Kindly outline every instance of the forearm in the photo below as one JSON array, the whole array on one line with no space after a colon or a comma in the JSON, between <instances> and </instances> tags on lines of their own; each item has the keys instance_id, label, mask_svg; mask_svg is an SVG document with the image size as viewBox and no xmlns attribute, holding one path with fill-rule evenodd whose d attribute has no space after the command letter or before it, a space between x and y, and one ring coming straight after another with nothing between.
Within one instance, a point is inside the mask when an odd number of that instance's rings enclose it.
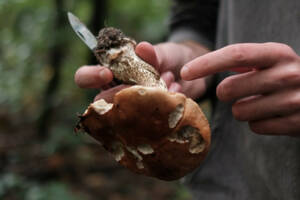
<instances>
[{"instance_id":1,"label":"forearm","mask_svg":"<svg viewBox=\"0 0 300 200\"><path fill-rule=\"evenodd\" d=\"M176 42L186 41L189 40L197 42L207 47L212 50L215 46L216 34L217 22L219 6L219 0L200 0L202 1L194 0L187 1L177 0L173 0L173 5L171 9L171 13L169 23L170 33L169 41Z\"/></svg>"}]
</instances>

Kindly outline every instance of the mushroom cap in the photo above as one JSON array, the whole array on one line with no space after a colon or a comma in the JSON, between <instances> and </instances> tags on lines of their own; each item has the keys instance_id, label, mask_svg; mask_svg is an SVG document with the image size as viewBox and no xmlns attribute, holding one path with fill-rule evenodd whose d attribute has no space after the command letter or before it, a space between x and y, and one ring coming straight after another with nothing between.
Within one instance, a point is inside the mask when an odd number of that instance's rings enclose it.
<instances>
[{"instance_id":1,"label":"mushroom cap","mask_svg":"<svg viewBox=\"0 0 300 200\"><path fill-rule=\"evenodd\" d=\"M208 122L197 103L180 93L172 93L156 87L134 86L121 90L114 97L113 104L106 103L103 99L95 102L89 106L85 112L80 118L79 126L102 144L105 149L111 153L120 164L137 173L155 177L164 180L174 180L179 179L199 166L207 154L210 143L210 130Z\"/></svg>"}]
</instances>

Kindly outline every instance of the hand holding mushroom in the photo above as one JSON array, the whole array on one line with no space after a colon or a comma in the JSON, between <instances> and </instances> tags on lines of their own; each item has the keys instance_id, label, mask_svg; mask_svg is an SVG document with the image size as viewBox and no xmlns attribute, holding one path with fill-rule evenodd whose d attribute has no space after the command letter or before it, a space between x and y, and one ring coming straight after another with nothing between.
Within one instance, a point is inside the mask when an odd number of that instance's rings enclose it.
<instances>
[{"instance_id":1,"label":"hand holding mushroom","mask_svg":"<svg viewBox=\"0 0 300 200\"><path fill-rule=\"evenodd\" d=\"M180 93L168 92L167 87L172 91L179 91L183 88L189 88L188 95L193 96L199 95L204 92L205 88L204 80L196 80L204 86L194 90L191 83L183 83L178 79L180 63L174 63L170 65L163 65L163 59L155 54L154 48L149 43L142 43L135 49L140 56L145 52L144 59L156 67L165 66L170 68L159 69L167 84L160 78L159 74L153 67L142 60L134 53L135 42L113 29L103 29L98 36L98 48L95 55L103 66L83 67L78 70L75 76L75 81L79 86L87 88L106 88L113 78L126 84L137 84L131 87L123 85L107 89L98 95L95 100L80 118L79 127L102 143L103 147L112 154L119 163L133 171L138 173L156 177L165 180L175 180L194 170L203 160L208 150L210 143L210 131L208 123L199 106L191 99Z\"/></svg>"}]
</instances>

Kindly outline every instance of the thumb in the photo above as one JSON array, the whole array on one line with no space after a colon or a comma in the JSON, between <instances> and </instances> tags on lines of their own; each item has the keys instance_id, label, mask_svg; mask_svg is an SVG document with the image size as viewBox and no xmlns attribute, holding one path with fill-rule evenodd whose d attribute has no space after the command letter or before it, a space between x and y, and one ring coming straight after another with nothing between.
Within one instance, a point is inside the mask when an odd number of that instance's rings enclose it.
<instances>
[{"instance_id":1,"label":"thumb","mask_svg":"<svg viewBox=\"0 0 300 200\"><path fill-rule=\"evenodd\" d=\"M170 71L174 74L177 79L179 76L180 67L182 66L189 56L190 49L181 44L172 43L166 42L168 43L162 43L154 46L147 42L142 42L137 45L135 50L137 55L150 64L155 67L158 71L162 73L163 72Z\"/></svg>"},{"instance_id":2,"label":"thumb","mask_svg":"<svg viewBox=\"0 0 300 200\"><path fill-rule=\"evenodd\" d=\"M153 45L147 42L141 42L136 46L135 51L138 56L146 62L148 63L158 70L159 70L159 64L157 56Z\"/></svg>"}]
</instances>

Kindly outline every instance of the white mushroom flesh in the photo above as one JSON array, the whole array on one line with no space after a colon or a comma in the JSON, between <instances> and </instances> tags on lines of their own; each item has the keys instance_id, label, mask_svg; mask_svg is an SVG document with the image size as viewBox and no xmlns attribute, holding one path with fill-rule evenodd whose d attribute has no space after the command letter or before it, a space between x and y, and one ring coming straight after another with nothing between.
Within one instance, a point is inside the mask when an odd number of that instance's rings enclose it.
<instances>
[{"instance_id":1,"label":"white mushroom flesh","mask_svg":"<svg viewBox=\"0 0 300 200\"><path fill-rule=\"evenodd\" d=\"M125 154L124 151L122 143L118 142L114 142L116 143L113 143L111 149L112 147L112 151L111 152L117 162L121 161Z\"/></svg>"},{"instance_id":2,"label":"white mushroom flesh","mask_svg":"<svg viewBox=\"0 0 300 200\"><path fill-rule=\"evenodd\" d=\"M144 166L142 162L140 161L139 160L136 164L137 168L141 170L142 169L144 169Z\"/></svg>"},{"instance_id":3,"label":"white mushroom flesh","mask_svg":"<svg viewBox=\"0 0 300 200\"><path fill-rule=\"evenodd\" d=\"M179 122L183 115L184 109L184 108L183 104L178 104L175 109L174 111L169 114L168 122L169 124L169 128L175 128L178 122Z\"/></svg>"},{"instance_id":4,"label":"white mushroom flesh","mask_svg":"<svg viewBox=\"0 0 300 200\"><path fill-rule=\"evenodd\" d=\"M198 129L191 126L184 126L178 131L177 131L167 138L171 142L176 142L181 144L188 143L189 143L189 152L193 154L197 154L202 152L205 148L205 142L200 133Z\"/></svg>"},{"instance_id":5,"label":"white mushroom flesh","mask_svg":"<svg viewBox=\"0 0 300 200\"><path fill-rule=\"evenodd\" d=\"M151 154L155 152L154 151L152 147L148 144L142 144L144 145L139 145L137 148L138 151L145 155Z\"/></svg>"},{"instance_id":6,"label":"white mushroom flesh","mask_svg":"<svg viewBox=\"0 0 300 200\"><path fill-rule=\"evenodd\" d=\"M143 160L142 156L132 147L127 146L126 148L136 159L140 161Z\"/></svg>"},{"instance_id":7,"label":"white mushroom flesh","mask_svg":"<svg viewBox=\"0 0 300 200\"><path fill-rule=\"evenodd\" d=\"M112 109L113 105L114 104L107 103L104 99L100 99L102 100L99 100L95 102L91 105L94 109L99 115L102 115L106 113L110 110Z\"/></svg>"}]
</instances>

